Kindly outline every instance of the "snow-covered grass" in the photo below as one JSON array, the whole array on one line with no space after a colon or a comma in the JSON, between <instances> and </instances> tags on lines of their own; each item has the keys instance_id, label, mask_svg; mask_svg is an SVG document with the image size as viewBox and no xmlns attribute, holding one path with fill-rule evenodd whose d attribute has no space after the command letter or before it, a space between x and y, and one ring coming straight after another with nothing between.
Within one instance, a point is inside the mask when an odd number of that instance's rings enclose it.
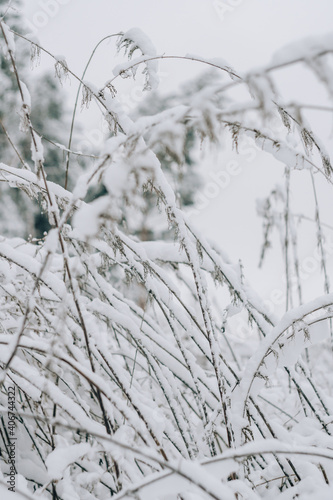
<instances>
[{"instance_id":1,"label":"snow-covered grass","mask_svg":"<svg viewBox=\"0 0 333 500\"><path fill-rule=\"evenodd\" d=\"M43 153L43 140L30 120L31 99L16 62L12 29L0 20L5 57L10 61L17 87L22 130L31 137L32 163L18 154L17 166L0 164L1 180L37 199L48 214L51 228L40 242L20 238L0 239L1 487L3 498L103 499L107 498L172 499L294 499L331 498L333 494L332 385L332 304L325 241L327 226L322 222L316 184L320 175L332 186L332 169L328 153L305 119L305 105L285 102L275 87L275 74L281 67L306 63L332 95L331 67L332 37L326 37L323 43L299 44L280 53L271 65L241 76L222 60L206 61L198 56L187 56L216 71L177 105L152 116L134 119L125 113L117 96L117 78L136 76L142 69L145 89L156 88L159 57L150 41L137 27L119 36L118 50L125 50L131 60L114 69L114 77L100 90L71 72L64 58L54 57L57 77L66 76L82 85L84 106L95 102L110 127L110 137L74 186L63 186L47 181ZM191 131L199 141L218 144L224 136L231 138L237 152L245 137L285 166L284 183L257 206L264 221L263 259L270 245L272 231L277 230L281 240L286 280L285 315L272 314L247 281L242 265L208 242L180 206L178 193L171 183L157 152L162 149L175 168L185 162L187 134ZM323 293L305 304L299 263L298 224L300 214L293 212L292 195L300 186L292 182L296 170L303 170L311 182L315 234L323 279ZM246 321L251 335L240 343L233 334L237 318ZM165 236L147 241L138 216L143 213L151 218L152 234ZM70 169L76 153L69 146L53 144L66 152L65 165ZM106 188L98 198L88 203L89 190L101 184ZM11 466L16 490L8 491ZM25 39L36 51L36 42ZM278 118L280 127L269 125Z\"/></svg>"}]
</instances>

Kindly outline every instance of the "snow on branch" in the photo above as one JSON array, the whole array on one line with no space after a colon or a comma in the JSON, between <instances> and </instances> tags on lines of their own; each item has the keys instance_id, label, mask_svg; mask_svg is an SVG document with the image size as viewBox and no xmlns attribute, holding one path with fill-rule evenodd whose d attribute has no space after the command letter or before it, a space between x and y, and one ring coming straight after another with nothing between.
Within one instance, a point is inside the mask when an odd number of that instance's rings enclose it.
<instances>
[{"instance_id":1,"label":"snow on branch","mask_svg":"<svg viewBox=\"0 0 333 500\"><path fill-rule=\"evenodd\" d=\"M15 53L14 32L1 18L4 82L13 85L6 92L20 119L12 128L12 111L0 109L2 128L0 168L0 208L12 225L0 238L0 446L1 450L0 491L13 460L11 432L17 432L15 472L16 496L31 498L160 498L177 499L212 498L216 500L240 498L318 498L332 495L332 405L330 380L333 298L330 288L331 225L322 215L323 203L320 194L332 189L330 146L311 124L304 104L293 103L281 93L274 71L303 61L331 89L330 64L326 57L332 50L331 37L280 53L270 66L240 75L223 60L194 56L158 56L150 39L137 27L119 35L116 48L130 59L114 67L114 77L102 88L74 73L64 56L54 56L37 42L17 33L35 52L44 51L55 63L54 79L77 81L79 88L68 141L57 139L56 131L65 126L57 120L46 134L39 109L45 99L45 109L56 109L49 102L52 92L39 87L37 98L19 53ZM196 171L207 143L215 150L226 146L236 158L250 152L254 162L262 161L268 170L282 167L280 183L257 206L264 229L260 266L271 249L284 277L284 290L277 290L274 307L250 285L244 264L201 234L187 210L196 204L201 181ZM194 61L210 71L167 97L153 93L128 113L118 77L136 77L138 67L144 66L145 89L158 89L158 63L168 58ZM93 133L94 140L76 144L75 112L82 90L82 114L94 102L110 129ZM310 245L304 242L303 223L311 224L314 253L309 262L316 268L305 276L304 254ZM314 280L309 279L317 270L316 281L323 280L323 292L306 301ZM304 213L294 210L294 199L305 201ZM237 210L243 210L243 194L235 191ZM222 173L217 172L213 188L222 186ZM69 155L81 150L77 163L68 161ZM276 256L275 239L280 243L282 259ZM229 219L233 206L228 213L219 213L218 218ZM36 235L34 222L38 221L42 229Z\"/></svg>"}]
</instances>

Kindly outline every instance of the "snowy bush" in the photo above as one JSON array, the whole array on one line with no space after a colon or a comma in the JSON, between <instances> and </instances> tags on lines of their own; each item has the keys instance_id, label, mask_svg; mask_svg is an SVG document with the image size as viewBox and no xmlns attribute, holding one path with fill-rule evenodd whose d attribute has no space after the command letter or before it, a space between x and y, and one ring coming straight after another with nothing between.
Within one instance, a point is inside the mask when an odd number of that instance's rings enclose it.
<instances>
[{"instance_id":1,"label":"snowy bush","mask_svg":"<svg viewBox=\"0 0 333 500\"><path fill-rule=\"evenodd\" d=\"M2 498L77 499L133 498L138 499L294 499L333 498L333 433L332 364L332 303L327 262L327 227L322 223L316 186L322 177L331 188L333 175L328 153L305 119L305 105L286 101L278 93L275 77L281 68L304 63L320 80L331 97L333 92L331 60L333 38L303 42L280 52L269 66L240 75L225 62L184 55L215 72L181 102L150 115L132 117L123 110L116 87L122 77L137 77L147 91L158 86L158 66L167 56L158 56L150 40L137 28L118 35L117 48L130 59L115 68L113 77L100 89L74 75L64 58L45 54L55 60L55 78L70 78L81 86L84 107L96 103L110 129L110 137L70 188L64 183L77 151L55 142L52 146L66 152L61 183L49 182L44 167L43 141L29 115L33 107L27 86L21 79L14 39L24 39L35 54L45 50L36 42L14 31L1 19L2 55L10 62L16 82L21 127L31 143L31 157L22 158L18 149L15 167L0 162L1 181L39 201L41 212L47 212L51 228L41 241L23 240L21 236L0 239L1 489ZM242 266L206 241L180 206L179 194L163 167L162 151L174 168L184 165L190 133L198 144L231 139L237 152L246 138L285 166L285 183L257 204L264 224L263 262L275 229L281 237L286 278L286 313L280 317L270 312L246 280ZM313 224L324 285L322 295L304 303L300 273L298 233L303 214L293 213L291 200L301 174L310 178L315 210ZM135 223L148 206L152 226L168 227L163 240L145 238ZM250 335L240 343L233 335L236 318L245 318ZM92 191L100 193L90 202ZM4 116L4 128L11 117Z\"/></svg>"}]
</instances>

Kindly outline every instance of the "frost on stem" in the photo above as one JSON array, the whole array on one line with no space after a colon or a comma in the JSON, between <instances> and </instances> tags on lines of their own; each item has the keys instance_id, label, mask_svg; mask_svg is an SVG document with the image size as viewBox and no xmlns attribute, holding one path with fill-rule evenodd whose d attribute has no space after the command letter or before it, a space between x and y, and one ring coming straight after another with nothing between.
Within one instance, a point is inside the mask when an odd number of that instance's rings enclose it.
<instances>
[{"instance_id":1,"label":"frost on stem","mask_svg":"<svg viewBox=\"0 0 333 500\"><path fill-rule=\"evenodd\" d=\"M106 121L108 125L109 130L112 134L117 135L120 129L120 125L118 120L118 116L115 112L111 111L107 111L104 116Z\"/></svg>"},{"instance_id":2,"label":"frost on stem","mask_svg":"<svg viewBox=\"0 0 333 500\"><path fill-rule=\"evenodd\" d=\"M92 99L93 94L90 88L87 86L83 84L82 89L82 98L81 105L82 109L84 107L88 108Z\"/></svg>"},{"instance_id":3,"label":"frost on stem","mask_svg":"<svg viewBox=\"0 0 333 500\"><path fill-rule=\"evenodd\" d=\"M312 135L306 128L302 128L301 131L301 135L304 145L306 151L309 156L311 152L312 152L314 144L314 141Z\"/></svg>"},{"instance_id":4,"label":"frost on stem","mask_svg":"<svg viewBox=\"0 0 333 500\"><path fill-rule=\"evenodd\" d=\"M61 84L62 86L64 81L68 78L68 68L66 60L63 56L58 56L55 65L55 74L56 76L59 80Z\"/></svg>"},{"instance_id":5,"label":"frost on stem","mask_svg":"<svg viewBox=\"0 0 333 500\"><path fill-rule=\"evenodd\" d=\"M277 108L281 118L283 124L290 133L291 131L291 120L289 115L282 107L278 106L277 107Z\"/></svg>"},{"instance_id":6,"label":"frost on stem","mask_svg":"<svg viewBox=\"0 0 333 500\"><path fill-rule=\"evenodd\" d=\"M30 45L30 59L31 67L32 69L40 65L41 57L41 49L39 45L39 43L33 43L33 41Z\"/></svg>"},{"instance_id":7,"label":"frost on stem","mask_svg":"<svg viewBox=\"0 0 333 500\"><path fill-rule=\"evenodd\" d=\"M234 149L235 147L236 152L238 152L239 138L241 130L241 124L239 123L232 123L234 124L229 124L227 125L231 133L232 142Z\"/></svg>"},{"instance_id":8,"label":"frost on stem","mask_svg":"<svg viewBox=\"0 0 333 500\"><path fill-rule=\"evenodd\" d=\"M105 88L107 88L110 92L111 96L114 97L117 95L117 91L115 87L110 83L107 83Z\"/></svg>"}]
</instances>

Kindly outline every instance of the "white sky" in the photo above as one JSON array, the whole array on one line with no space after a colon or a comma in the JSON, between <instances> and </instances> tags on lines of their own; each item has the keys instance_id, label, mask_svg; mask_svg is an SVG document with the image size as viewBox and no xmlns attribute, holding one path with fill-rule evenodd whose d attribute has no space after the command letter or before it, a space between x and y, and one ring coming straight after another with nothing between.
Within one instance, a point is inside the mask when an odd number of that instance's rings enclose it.
<instances>
[{"instance_id":1,"label":"white sky","mask_svg":"<svg viewBox=\"0 0 333 500\"><path fill-rule=\"evenodd\" d=\"M93 47L104 36L138 26L150 36L159 53L182 55L189 53L211 58L218 57L225 59L237 72L267 63L274 52L286 44L304 37L324 34L333 30L333 0L327 0L182 0L24 0L24 8L30 31L34 30L42 45L56 55L63 54L74 73L81 74ZM246 264L247 273L267 295L276 286L281 287L281 273L273 265L265 270L266 276L261 280L255 266L258 261L258 248L261 241L261 222L255 222L255 198L267 195L274 182L279 179L282 171L280 166L268 164L266 155L258 154L255 161L248 165L245 158L239 160L242 165L242 174L235 178L216 198L212 199L196 218L196 222L206 235L213 238L237 259L240 255ZM112 76L112 68L117 62L115 55L114 44L105 43L99 49L86 78L98 87ZM198 64L179 62L163 62L162 90L167 91L198 72ZM288 77L291 90L295 79L297 92L307 93L308 101L322 101L317 88L310 82L299 84L300 74L291 73ZM221 152L213 162L205 163L205 169L222 169L230 157ZM66 85L73 100L77 85ZM54 64L43 57L43 67ZM332 202L327 202L327 214L333 209ZM320 127L323 116L315 117ZM222 6L230 9L221 15Z\"/></svg>"},{"instance_id":2,"label":"white sky","mask_svg":"<svg viewBox=\"0 0 333 500\"><path fill-rule=\"evenodd\" d=\"M68 62L75 71L81 71L93 47L102 37L138 26L148 34L153 41L159 53L183 55L187 53L193 53L207 57L224 57L237 71L268 62L272 53L286 43L305 36L321 34L331 30L333 22L333 0L155 0L24 0L24 6L27 19L43 45L53 53L66 55ZM105 79L109 78L114 60L114 49L107 45L99 50L93 70L95 77ZM177 62L170 78L173 82L186 75L189 70L186 64L186 71L182 71L181 64ZM229 5L230 11L222 12L222 5Z\"/></svg>"}]
</instances>

